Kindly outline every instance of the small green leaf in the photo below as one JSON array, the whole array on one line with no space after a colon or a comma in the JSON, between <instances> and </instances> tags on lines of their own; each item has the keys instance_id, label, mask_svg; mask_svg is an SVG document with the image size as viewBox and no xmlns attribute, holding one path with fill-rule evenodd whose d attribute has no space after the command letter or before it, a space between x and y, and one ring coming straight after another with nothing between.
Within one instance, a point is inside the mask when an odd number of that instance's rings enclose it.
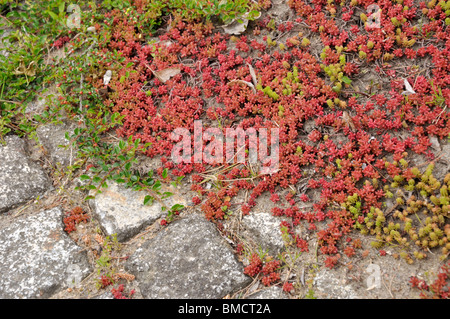
<instances>
[{"instance_id":1,"label":"small green leaf","mask_svg":"<svg viewBox=\"0 0 450 319\"><path fill-rule=\"evenodd\" d=\"M152 188L153 190L157 190L161 189L162 185L160 181L156 181Z\"/></svg>"},{"instance_id":2,"label":"small green leaf","mask_svg":"<svg viewBox=\"0 0 450 319\"><path fill-rule=\"evenodd\" d=\"M180 210L184 208L184 205L178 204L176 204L172 206L170 210L173 212L179 211Z\"/></svg>"},{"instance_id":3,"label":"small green leaf","mask_svg":"<svg viewBox=\"0 0 450 319\"><path fill-rule=\"evenodd\" d=\"M47 10L46 13L48 13L52 18L53 19L56 21L60 20L59 19L59 18L54 12Z\"/></svg>"},{"instance_id":4,"label":"small green leaf","mask_svg":"<svg viewBox=\"0 0 450 319\"><path fill-rule=\"evenodd\" d=\"M169 197L173 195L173 193L169 192L164 192L161 198L162 199L168 198Z\"/></svg>"},{"instance_id":5,"label":"small green leaf","mask_svg":"<svg viewBox=\"0 0 450 319\"><path fill-rule=\"evenodd\" d=\"M343 82L347 84L351 84L352 82L352 80L346 76L343 76L342 79Z\"/></svg>"},{"instance_id":6,"label":"small green leaf","mask_svg":"<svg viewBox=\"0 0 450 319\"><path fill-rule=\"evenodd\" d=\"M250 10L249 17L253 18L257 17L260 13L260 12L256 10L252 10L251 12Z\"/></svg>"},{"instance_id":7,"label":"small green leaf","mask_svg":"<svg viewBox=\"0 0 450 319\"><path fill-rule=\"evenodd\" d=\"M64 13L64 11L65 3L63 2L61 2L59 6L59 12L60 14Z\"/></svg>"},{"instance_id":8,"label":"small green leaf","mask_svg":"<svg viewBox=\"0 0 450 319\"><path fill-rule=\"evenodd\" d=\"M99 183L101 180L101 178L97 176L92 179L93 183Z\"/></svg>"},{"instance_id":9,"label":"small green leaf","mask_svg":"<svg viewBox=\"0 0 450 319\"><path fill-rule=\"evenodd\" d=\"M92 179L87 175L85 174L80 176L80 181L88 180Z\"/></svg>"},{"instance_id":10,"label":"small green leaf","mask_svg":"<svg viewBox=\"0 0 450 319\"><path fill-rule=\"evenodd\" d=\"M144 205L150 204L151 205L153 203L154 199L152 196L148 195L146 195L144 199Z\"/></svg>"}]
</instances>

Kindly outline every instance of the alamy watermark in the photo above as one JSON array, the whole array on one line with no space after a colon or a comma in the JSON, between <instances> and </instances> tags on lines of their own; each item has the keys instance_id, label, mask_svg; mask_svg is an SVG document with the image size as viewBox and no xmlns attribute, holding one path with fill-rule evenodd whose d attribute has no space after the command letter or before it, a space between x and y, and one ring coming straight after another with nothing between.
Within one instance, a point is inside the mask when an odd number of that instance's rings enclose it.
<instances>
[{"instance_id":1,"label":"alamy watermark","mask_svg":"<svg viewBox=\"0 0 450 319\"><path fill-rule=\"evenodd\" d=\"M379 6L375 4L372 4L367 7L368 19L366 26L368 28L381 28L381 10Z\"/></svg>"},{"instance_id":2,"label":"alamy watermark","mask_svg":"<svg viewBox=\"0 0 450 319\"><path fill-rule=\"evenodd\" d=\"M66 282L68 288L78 288L80 285L82 277L82 272L80 268L77 264L71 264L67 267L66 271L67 275Z\"/></svg>"},{"instance_id":3,"label":"alamy watermark","mask_svg":"<svg viewBox=\"0 0 450 319\"><path fill-rule=\"evenodd\" d=\"M366 282L367 286L367 290L370 290L376 288L381 288L381 270L379 265L377 264L369 264L367 268L366 269L366 273L370 274L367 279Z\"/></svg>"},{"instance_id":4,"label":"alamy watermark","mask_svg":"<svg viewBox=\"0 0 450 319\"><path fill-rule=\"evenodd\" d=\"M79 5L74 4L70 4L67 8L67 12L72 14L68 16L66 23L67 27L71 29L74 28L80 28L81 24L81 10Z\"/></svg>"},{"instance_id":5,"label":"alamy watermark","mask_svg":"<svg viewBox=\"0 0 450 319\"><path fill-rule=\"evenodd\" d=\"M243 128L225 128L224 130L217 128L208 128L203 131L202 121L197 119L194 123L194 132L193 137L189 130L185 128L178 128L173 131L171 135L171 139L176 142L172 150L172 161L177 164L182 163L206 163L210 164L239 163L262 164L260 175L277 173L279 166L279 128L260 128L257 130L254 128L241 129ZM246 142L248 137L248 145Z\"/></svg>"}]
</instances>

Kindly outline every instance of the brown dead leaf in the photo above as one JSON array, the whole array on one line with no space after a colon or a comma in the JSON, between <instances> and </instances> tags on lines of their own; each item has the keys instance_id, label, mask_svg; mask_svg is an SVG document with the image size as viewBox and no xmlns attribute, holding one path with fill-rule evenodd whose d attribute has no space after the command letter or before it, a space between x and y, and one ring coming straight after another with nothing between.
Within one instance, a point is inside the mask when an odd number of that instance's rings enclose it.
<instances>
[{"instance_id":1,"label":"brown dead leaf","mask_svg":"<svg viewBox=\"0 0 450 319\"><path fill-rule=\"evenodd\" d=\"M104 99L108 98L109 94L109 93L114 92L116 91L114 90L109 86L106 87L98 89L99 94L102 99Z\"/></svg>"},{"instance_id":2,"label":"brown dead leaf","mask_svg":"<svg viewBox=\"0 0 450 319\"><path fill-rule=\"evenodd\" d=\"M221 26L224 30L225 33L234 35L238 35L246 31L249 21L247 18L249 17L249 12L248 12L243 15L235 19L233 19L230 23ZM254 17L253 18L253 19L257 19L261 16L261 12L259 12L258 16ZM224 0L220 1L224 3Z\"/></svg>"},{"instance_id":3,"label":"brown dead leaf","mask_svg":"<svg viewBox=\"0 0 450 319\"><path fill-rule=\"evenodd\" d=\"M239 35L244 32L245 32L248 24L248 20L246 19L242 19L242 23L238 22L237 20L233 20L231 23L221 26L224 30L225 33L235 35Z\"/></svg>"},{"instance_id":4,"label":"brown dead leaf","mask_svg":"<svg viewBox=\"0 0 450 319\"><path fill-rule=\"evenodd\" d=\"M104 241L101 235L97 234L96 234L94 238L100 245L102 245Z\"/></svg>"},{"instance_id":5,"label":"brown dead leaf","mask_svg":"<svg viewBox=\"0 0 450 319\"><path fill-rule=\"evenodd\" d=\"M90 246L91 242L91 238L87 235L84 235L82 238L83 241L86 246Z\"/></svg>"},{"instance_id":6,"label":"brown dead leaf","mask_svg":"<svg viewBox=\"0 0 450 319\"><path fill-rule=\"evenodd\" d=\"M34 76L36 73L36 65L35 61L33 61L27 66L29 67L25 67L25 63L22 61L21 61L18 68L17 67L13 74L19 75L23 74L27 76Z\"/></svg>"},{"instance_id":7,"label":"brown dead leaf","mask_svg":"<svg viewBox=\"0 0 450 319\"><path fill-rule=\"evenodd\" d=\"M232 82L237 82L242 83L250 87L250 89L251 87L253 91L256 95L256 90L254 85L251 83L247 81L241 80L235 79L237 80L233 80L228 83L229 84L234 83Z\"/></svg>"},{"instance_id":8,"label":"brown dead leaf","mask_svg":"<svg viewBox=\"0 0 450 319\"><path fill-rule=\"evenodd\" d=\"M174 76L180 73L182 71L178 68L169 68L159 71L153 71L152 69L153 74L162 82L164 83Z\"/></svg>"},{"instance_id":9,"label":"brown dead leaf","mask_svg":"<svg viewBox=\"0 0 450 319\"><path fill-rule=\"evenodd\" d=\"M127 273L117 273L113 275L114 279L116 280L120 279L124 279L128 281L132 281L135 280L135 276L131 274Z\"/></svg>"},{"instance_id":10,"label":"brown dead leaf","mask_svg":"<svg viewBox=\"0 0 450 319\"><path fill-rule=\"evenodd\" d=\"M257 86L257 82L256 73L254 69L251 64L247 63L245 64L247 64L249 68L250 74L252 78L253 85L256 87Z\"/></svg>"},{"instance_id":11,"label":"brown dead leaf","mask_svg":"<svg viewBox=\"0 0 450 319\"><path fill-rule=\"evenodd\" d=\"M344 111L342 117L345 124L353 130L357 129L356 128L353 122L353 121L347 111Z\"/></svg>"}]
</instances>

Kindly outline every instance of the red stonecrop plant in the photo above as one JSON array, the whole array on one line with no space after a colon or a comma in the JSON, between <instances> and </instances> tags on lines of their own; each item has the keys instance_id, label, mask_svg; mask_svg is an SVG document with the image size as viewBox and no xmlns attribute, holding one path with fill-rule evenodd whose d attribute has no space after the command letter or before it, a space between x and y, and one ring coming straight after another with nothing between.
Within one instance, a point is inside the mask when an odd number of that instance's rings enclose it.
<instances>
[{"instance_id":1,"label":"red stonecrop plant","mask_svg":"<svg viewBox=\"0 0 450 319\"><path fill-rule=\"evenodd\" d=\"M275 25L267 18L256 21L254 33L291 32L284 46L274 45L267 35L263 42L250 35L231 37L216 30L210 22L186 21L175 15L167 29L159 34L159 41L152 43L142 41L137 22L118 9L106 14L112 23L111 39L101 43L97 54L101 68L108 69L112 59L108 52L116 52L121 58L110 86L112 92L103 102L107 108L124 116L123 125L116 130L119 137L131 137L152 145L144 155L166 157L164 165L175 176L191 175L192 190L198 193L192 200L210 220L221 220L239 192L248 192L247 201L239 206L244 216L250 214L260 196L267 192L275 206L272 215L290 219L292 227L289 231L300 251L308 251L308 241L295 236L293 228L302 225L317 233L321 253L326 255L326 265L331 268L337 264L342 252L348 257L355 256L355 245L342 245L342 240L355 228L365 223L365 218L372 207L381 209L387 194L380 184L391 183L395 176L408 174L407 169L385 159L392 158L396 163L418 154L433 158L431 138L446 139L450 133L450 45L449 30L439 5L423 10L427 6L406 0L401 4L386 0L356 0L343 7L320 0L289 0L289 6L297 13L296 21ZM184 128L193 133L195 120L203 120L205 130L210 127L231 128L279 129L279 169L274 175L256 176L247 165L233 166L237 163L172 163L169 159L175 142L169 137L176 128ZM349 83L362 76L359 71L370 66L387 80L388 90L357 92ZM429 72L418 72L410 68L404 78L393 65L403 59L421 59L427 56L432 60ZM371 4L377 4L382 11L379 28L364 27L368 17L360 14ZM310 49L309 39L295 29L300 24L319 38L324 49L319 59ZM203 173L220 166L223 173L216 176L218 187L207 190ZM253 277L262 271L262 261L253 256L245 272ZM351 213L346 201L356 194L361 205L357 213ZM164 81L157 75L170 67L180 72ZM324 67L340 65L341 69L333 78L324 73ZM297 194L290 189L305 180L307 190ZM267 284L276 282L276 271L263 275ZM319 193L318 200L305 210L303 203L310 201L314 192ZM416 94L405 94L405 80L411 85ZM421 27L417 28L417 19L426 17ZM101 90L102 82L98 80L91 84ZM326 225L318 230L318 224L324 221ZM347 24L336 23L341 17ZM421 48L417 40L426 43ZM257 85L250 86L255 77Z\"/></svg>"},{"instance_id":2,"label":"red stonecrop plant","mask_svg":"<svg viewBox=\"0 0 450 319\"><path fill-rule=\"evenodd\" d=\"M71 39L67 36L64 36L59 38L53 42L52 46L58 48L58 49L63 47L65 43L69 42L70 40Z\"/></svg>"},{"instance_id":3,"label":"red stonecrop plant","mask_svg":"<svg viewBox=\"0 0 450 319\"><path fill-rule=\"evenodd\" d=\"M113 284L113 281L107 276L102 275L99 280L99 285L100 283L101 288L104 288L108 286Z\"/></svg>"},{"instance_id":4,"label":"red stonecrop plant","mask_svg":"<svg viewBox=\"0 0 450 319\"><path fill-rule=\"evenodd\" d=\"M252 277L256 277L257 275L262 274L262 278L261 280L264 285L270 286L279 281L281 277L279 272L281 264L280 260L272 260L264 262L261 259L257 254L252 254L250 260L250 264L244 268L244 274L248 275Z\"/></svg>"},{"instance_id":5,"label":"red stonecrop plant","mask_svg":"<svg viewBox=\"0 0 450 319\"><path fill-rule=\"evenodd\" d=\"M117 288L112 288L111 291L112 294L114 299L131 299L131 297L135 294L135 290L134 289L128 292L129 293L125 292L124 284L120 284Z\"/></svg>"},{"instance_id":6,"label":"red stonecrop plant","mask_svg":"<svg viewBox=\"0 0 450 319\"><path fill-rule=\"evenodd\" d=\"M252 254L250 261L250 264L244 268L244 274L246 274L252 277L254 277L260 273L263 265L261 258L256 254Z\"/></svg>"},{"instance_id":7,"label":"red stonecrop plant","mask_svg":"<svg viewBox=\"0 0 450 319\"><path fill-rule=\"evenodd\" d=\"M442 266L436 280L432 284L428 285L424 280L421 280L414 276L410 278L410 283L413 288L417 288L421 291L420 296L423 299L450 299L450 262Z\"/></svg>"},{"instance_id":8,"label":"red stonecrop plant","mask_svg":"<svg viewBox=\"0 0 450 319\"><path fill-rule=\"evenodd\" d=\"M70 232L76 231L76 225L82 222L86 222L89 218L87 214L84 212L82 208L77 206L70 211L66 213L66 217L62 220L65 226L65 231L68 233L72 233Z\"/></svg>"}]
</instances>

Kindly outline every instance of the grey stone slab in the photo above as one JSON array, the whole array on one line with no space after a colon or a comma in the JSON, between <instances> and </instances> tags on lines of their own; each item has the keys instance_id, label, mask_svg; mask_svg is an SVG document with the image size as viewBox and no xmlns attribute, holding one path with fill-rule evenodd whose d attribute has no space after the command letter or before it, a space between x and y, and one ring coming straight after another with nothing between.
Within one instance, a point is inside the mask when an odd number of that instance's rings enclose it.
<instances>
[{"instance_id":1,"label":"grey stone slab","mask_svg":"<svg viewBox=\"0 0 450 319\"><path fill-rule=\"evenodd\" d=\"M440 152L435 152L435 156L439 156L438 160L434 161L435 165L435 166L432 173L435 178L441 182L444 178L450 171L450 144L446 142L445 143L442 147L442 153ZM426 168L426 166L425 166L421 168L422 173Z\"/></svg>"},{"instance_id":2,"label":"grey stone slab","mask_svg":"<svg viewBox=\"0 0 450 319\"><path fill-rule=\"evenodd\" d=\"M442 161L446 162L448 165L449 167L450 165L450 143L448 143L442 147ZM446 173L450 172L450 168L449 170L448 168Z\"/></svg>"},{"instance_id":3,"label":"grey stone slab","mask_svg":"<svg viewBox=\"0 0 450 319\"><path fill-rule=\"evenodd\" d=\"M6 46L4 43L4 38L8 37L11 33L13 31L12 29L4 28L2 34L0 34L0 55L2 55L6 58L8 58L9 54L8 47L10 45L5 38ZM5 21L2 17L2 19L0 19L0 23L5 23Z\"/></svg>"},{"instance_id":4,"label":"grey stone slab","mask_svg":"<svg viewBox=\"0 0 450 319\"><path fill-rule=\"evenodd\" d=\"M315 275L314 282L315 290L317 290L317 294L318 298L323 299L359 299L359 297L352 285L346 283L345 279L341 277L338 273L332 270L324 269L319 272Z\"/></svg>"},{"instance_id":5,"label":"grey stone slab","mask_svg":"<svg viewBox=\"0 0 450 319\"><path fill-rule=\"evenodd\" d=\"M250 237L254 238L255 242L261 246L261 247L265 252L267 249L272 256L277 256L284 247L284 240L283 242L280 226L282 219L276 217L269 213L263 212L258 213L254 213L245 216L242 220L242 224L245 228L245 232L249 233Z\"/></svg>"},{"instance_id":6,"label":"grey stone slab","mask_svg":"<svg viewBox=\"0 0 450 319\"><path fill-rule=\"evenodd\" d=\"M163 299L170 298L189 299L193 298L206 299L214 299L221 298L242 288L251 282L251 278L243 274L243 266L236 259L232 250L226 243L214 226L202 216L191 215L183 219L172 223L165 229L159 232L155 238L146 242L130 257L125 266L127 270L135 275L141 292L144 298L154 298Z\"/></svg>"},{"instance_id":7,"label":"grey stone slab","mask_svg":"<svg viewBox=\"0 0 450 319\"><path fill-rule=\"evenodd\" d=\"M436 151L438 152L441 151L441 147L439 141L439 139L437 137L433 136L431 137L430 138L431 148Z\"/></svg>"},{"instance_id":8,"label":"grey stone slab","mask_svg":"<svg viewBox=\"0 0 450 319\"><path fill-rule=\"evenodd\" d=\"M76 125L67 121L62 122L64 123L58 124L50 123L37 128L36 133L39 141L49 153L51 159L54 165L60 163L63 167L67 167L71 162L71 157L74 157L76 155L76 151L71 149L69 145L69 141L65 137L65 133L68 132L72 135ZM59 146L68 146L67 148Z\"/></svg>"},{"instance_id":9,"label":"grey stone slab","mask_svg":"<svg viewBox=\"0 0 450 319\"><path fill-rule=\"evenodd\" d=\"M34 215L23 217L16 220L8 226L0 230L0 298L22 298L26 299L47 298L61 289L79 284L83 278L90 273L86 252L81 252L81 248L63 231L63 213L58 207L51 210L43 211Z\"/></svg>"},{"instance_id":10,"label":"grey stone slab","mask_svg":"<svg viewBox=\"0 0 450 319\"><path fill-rule=\"evenodd\" d=\"M38 93L34 100L30 102L26 105L25 112L27 114L41 114L46 108L46 107L51 105L56 102L54 102L61 94L58 92L56 84L52 84L52 85L46 88L42 91ZM60 115L62 115L65 113L61 110Z\"/></svg>"},{"instance_id":11,"label":"grey stone slab","mask_svg":"<svg viewBox=\"0 0 450 319\"><path fill-rule=\"evenodd\" d=\"M90 200L89 204L93 211L93 215L99 222L104 232L109 236L116 234L119 241L125 241L138 233L148 226L155 222L159 218L167 213L161 210L161 204L156 201L151 205L143 205L144 199L148 193L144 191L135 191L114 182L108 182L108 187L103 189L101 193L96 195L95 198ZM175 204L174 199L170 198L166 200L168 206Z\"/></svg>"},{"instance_id":12,"label":"grey stone slab","mask_svg":"<svg viewBox=\"0 0 450 319\"><path fill-rule=\"evenodd\" d=\"M41 167L35 163L27 156L25 148L25 142L17 136L7 136L5 139L7 145L0 145L0 213L15 207L41 195L51 187L50 181Z\"/></svg>"}]
</instances>

